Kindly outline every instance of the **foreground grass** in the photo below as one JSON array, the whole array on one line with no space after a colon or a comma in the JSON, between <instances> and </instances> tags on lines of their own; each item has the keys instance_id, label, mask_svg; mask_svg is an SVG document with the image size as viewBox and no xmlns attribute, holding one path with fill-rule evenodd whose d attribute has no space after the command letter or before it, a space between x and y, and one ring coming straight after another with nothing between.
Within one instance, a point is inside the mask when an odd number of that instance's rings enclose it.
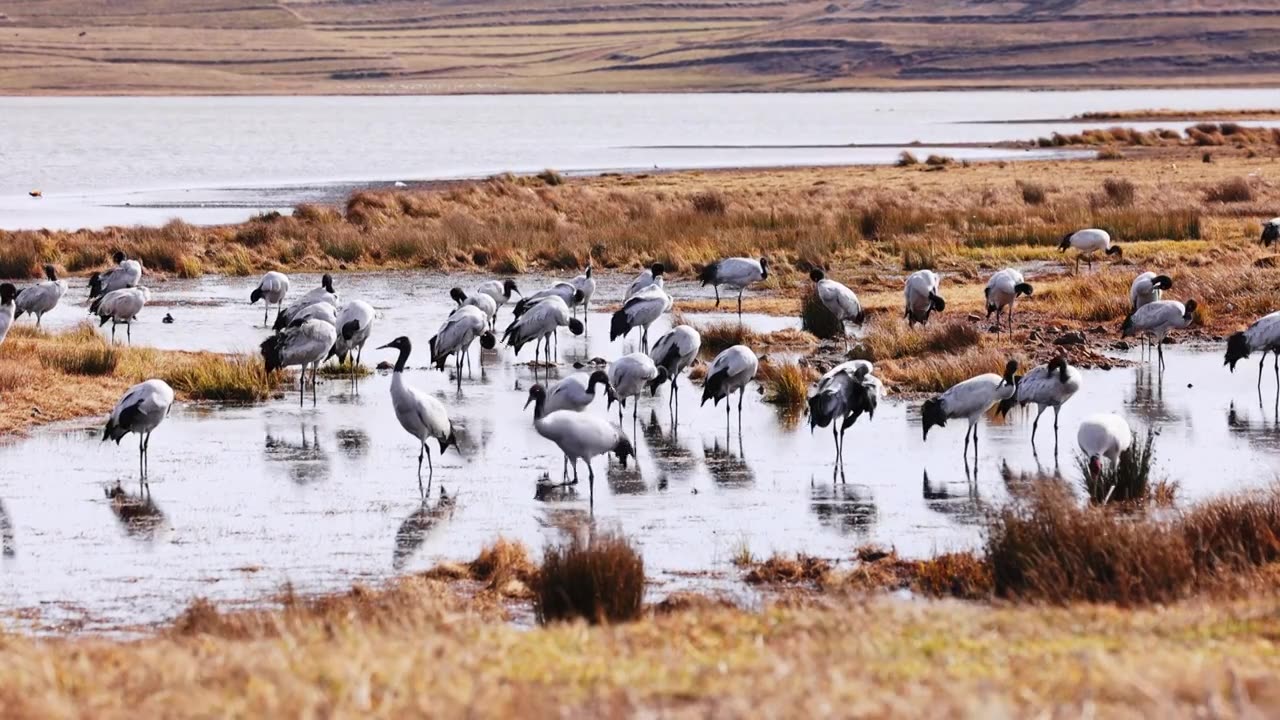
<instances>
[{"instance_id":1,"label":"foreground grass","mask_svg":"<svg viewBox=\"0 0 1280 720\"><path fill-rule=\"evenodd\" d=\"M138 640L0 635L7 671L0 675L0 701L11 716L206 716L210 711L237 716L611 716L634 713L733 716L820 716L838 707L860 716L990 717L1027 715L1129 717L1273 716L1280 709L1280 596L1275 593L1275 564L1280 558L1280 494L1213 500L1176 517L1122 515L1040 487L993 517L985 555L958 553L912 562L872 548L859 550L850 569L812 556L756 562L745 548L734 558L750 583L813 587L817 593L785 594L756 611L683 594L642 609L643 564L626 539L613 535L548 551L539 568L521 545L499 539L472 561L334 595L301 597L287 591L261 609L224 611L200 599L167 626L147 629ZM577 598L570 616L637 619L619 624L552 621L546 598ZM506 623L514 604L533 602L547 624L529 630ZM872 591L907 586L925 598L907 603ZM979 603L929 598L963 596Z\"/></svg>"},{"instance_id":2,"label":"foreground grass","mask_svg":"<svg viewBox=\"0 0 1280 720\"><path fill-rule=\"evenodd\" d=\"M240 619L197 606L173 626L141 640L0 638L7 659L0 690L7 713L25 717L89 713L96 717L201 716L211 711L246 716L601 716L648 712L727 716L821 716L837 706L867 716L981 717L1035 714L1190 717L1229 707L1233 716L1280 711L1280 600L1270 595L1245 602L1191 602L1131 612L1108 606L982 606L946 601L912 603L852 597L752 611L703 606L613 627L563 623L528 631L497 622L493 611L461 600L437 580L407 579L379 591L362 590L318 601L287 601L286 607Z\"/></svg>"},{"instance_id":3,"label":"foreground grass","mask_svg":"<svg viewBox=\"0 0 1280 720\"><path fill-rule=\"evenodd\" d=\"M165 352L150 348L109 345L91 324L83 324L73 330L52 335L24 325L13 329L0 350L0 435L20 433L36 425L109 412L126 388L148 378L160 378L171 384L180 399L246 402L267 399L284 377L280 374L267 374L256 358L208 353Z\"/></svg>"}]
</instances>

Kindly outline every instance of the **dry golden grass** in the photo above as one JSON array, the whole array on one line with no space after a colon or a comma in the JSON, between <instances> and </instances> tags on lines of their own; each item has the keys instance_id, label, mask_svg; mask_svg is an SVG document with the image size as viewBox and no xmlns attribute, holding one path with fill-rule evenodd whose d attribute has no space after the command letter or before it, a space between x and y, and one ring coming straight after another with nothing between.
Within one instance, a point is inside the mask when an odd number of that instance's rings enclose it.
<instances>
[{"instance_id":1,"label":"dry golden grass","mask_svg":"<svg viewBox=\"0 0 1280 720\"><path fill-rule=\"evenodd\" d=\"M210 353L163 352L151 348L110 346L90 323L84 323L64 333L45 333L25 325L15 327L0 349L0 392L4 392L3 377L22 378L5 395L0 407L0 435L20 433L35 425L108 412L128 386L149 378L160 378L172 385L181 400L255 401L265 399L283 378L283 374L266 375L260 362L247 356L226 356Z\"/></svg>"},{"instance_id":2,"label":"dry golden grass","mask_svg":"<svg viewBox=\"0 0 1280 720\"><path fill-rule=\"evenodd\" d=\"M894 386L921 392L942 392L957 383L983 373L1002 373L1008 359L1017 359L1023 367L1027 367L1027 363L1020 350L992 346L972 347L951 355L932 355L877 363L877 376Z\"/></svg>"},{"instance_id":3,"label":"dry golden grass","mask_svg":"<svg viewBox=\"0 0 1280 720\"><path fill-rule=\"evenodd\" d=\"M535 585L534 608L538 619L543 623L580 619L595 624L623 622L636 619L641 614L646 580L643 557L627 538L619 534L593 532L587 539L574 535L566 545L546 547Z\"/></svg>"},{"instance_id":4,"label":"dry golden grass","mask_svg":"<svg viewBox=\"0 0 1280 720\"><path fill-rule=\"evenodd\" d=\"M766 360L760 364L756 380L765 388L765 401L792 410L802 409L806 402L809 385L818 379L819 373L810 366L789 361L779 363Z\"/></svg>"}]
</instances>

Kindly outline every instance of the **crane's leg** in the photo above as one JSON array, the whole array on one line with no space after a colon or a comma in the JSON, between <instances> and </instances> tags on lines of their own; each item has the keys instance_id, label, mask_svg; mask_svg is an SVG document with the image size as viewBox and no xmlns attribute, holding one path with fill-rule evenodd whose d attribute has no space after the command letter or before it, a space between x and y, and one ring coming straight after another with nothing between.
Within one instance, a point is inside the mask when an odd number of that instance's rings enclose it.
<instances>
[{"instance_id":1,"label":"crane's leg","mask_svg":"<svg viewBox=\"0 0 1280 720\"><path fill-rule=\"evenodd\" d=\"M1054 407L1054 422L1055 444L1055 449L1058 441L1059 415L1060 411L1060 406L1056 405Z\"/></svg>"},{"instance_id":2,"label":"crane's leg","mask_svg":"<svg viewBox=\"0 0 1280 720\"><path fill-rule=\"evenodd\" d=\"M1031 438L1033 446L1034 446L1036 432L1038 428L1038 423L1041 416L1047 407L1048 406L1041 405L1033 422L1033 432ZM1055 434L1056 432L1056 412L1055 414Z\"/></svg>"},{"instance_id":3,"label":"crane's leg","mask_svg":"<svg viewBox=\"0 0 1280 720\"><path fill-rule=\"evenodd\" d=\"M589 474L589 505L593 512L594 502L594 472L589 458L586 462Z\"/></svg>"},{"instance_id":4,"label":"crane's leg","mask_svg":"<svg viewBox=\"0 0 1280 720\"><path fill-rule=\"evenodd\" d=\"M113 318L112 325L111 341L114 346L115 343L115 333L117 325L116 321Z\"/></svg>"},{"instance_id":5,"label":"crane's leg","mask_svg":"<svg viewBox=\"0 0 1280 720\"><path fill-rule=\"evenodd\" d=\"M573 478L572 484L576 485L579 481L577 467L578 458L575 458L572 460Z\"/></svg>"},{"instance_id":6,"label":"crane's leg","mask_svg":"<svg viewBox=\"0 0 1280 720\"><path fill-rule=\"evenodd\" d=\"M302 407L305 396L305 389L306 367L304 363L301 369L300 374L300 407Z\"/></svg>"},{"instance_id":7,"label":"crane's leg","mask_svg":"<svg viewBox=\"0 0 1280 720\"><path fill-rule=\"evenodd\" d=\"M131 321L126 322L127 342L131 348Z\"/></svg>"},{"instance_id":8,"label":"crane's leg","mask_svg":"<svg viewBox=\"0 0 1280 720\"><path fill-rule=\"evenodd\" d=\"M39 313L38 315L37 313L37 328L38 330L41 326L43 313Z\"/></svg>"},{"instance_id":9,"label":"crane's leg","mask_svg":"<svg viewBox=\"0 0 1280 720\"><path fill-rule=\"evenodd\" d=\"M741 322L742 308L742 296L745 288L741 288L739 292L737 302L737 312Z\"/></svg>"},{"instance_id":10,"label":"crane's leg","mask_svg":"<svg viewBox=\"0 0 1280 720\"><path fill-rule=\"evenodd\" d=\"M718 284L713 286L715 293L716 300L715 307L719 307L721 301L718 290Z\"/></svg>"},{"instance_id":11,"label":"crane's leg","mask_svg":"<svg viewBox=\"0 0 1280 720\"><path fill-rule=\"evenodd\" d=\"M978 450L978 442L979 438L977 430L977 425L974 423L973 430L974 454L975 472L977 466L979 453Z\"/></svg>"},{"instance_id":12,"label":"crane's leg","mask_svg":"<svg viewBox=\"0 0 1280 720\"><path fill-rule=\"evenodd\" d=\"M315 407L317 403L318 367L320 363L316 362L312 363L312 370L311 374L312 380L313 402L313 407Z\"/></svg>"},{"instance_id":13,"label":"crane's leg","mask_svg":"<svg viewBox=\"0 0 1280 720\"><path fill-rule=\"evenodd\" d=\"M745 384L740 390L739 400L738 404L739 422L739 432L742 432L741 424L742 420L742 415L743 401L745 394ZM727 397L726 400L727 403Z\"/></svg>"},{"instance_id":14,"label":"crane's leg","mask_svg":"<svg viewBox=\"0 0 1280 720\"><path fill-rule=\"evenodd\" d=\"M145 480L146 471L145 473L144 455L145 453L144 446L144 434L139 433L139 478Z\"/></svg>"},{"instance_id":15,"label":"crane's leg","mask_svg":"<svg viewBox=\"0 0 1280 720\"><path fill-rule=\"evenodd\" d=\"M424 440L423 444L429 469L429 472L427 488L427 495L429 496L432 484L434 473L432 458L429 448Z\"/></svg>"},{"instance_id":16,"label":"crane's leg","mask_svg":"<svg viewBox=\"0 0 1280 720\"><path fill-rule=\"evenodd\" d=\"M264 328L267 324L269 312L269 303L264 303Z\"/></svg>"},{"instance_id":17,"label":"crane's leg","mask_svg":"<svg viewBox=\"0 0 1280 720\"><path fill-rule=\"evenodd\" d=\"M1265 361L1265 357L1268 351L1264 350L1260 359L1258 372L1257 383L1257 388L1260 395L1261 392L1261 373L1263 372L1263 368ZM1280 357L1280 354L1277 356Z\"/></svg>"},{"instance_id":18,"label":"crane's leg","mask_svg":"<svg viewBox=\"0 0 1280 720\"><path fill-rule=\"evenodd\" d=\"M421 467L426 451L426 445L425 441L421 441L417 473L420 490L420 495L425 498L426 492L421 480Z\"/></svg>"},{"instance_id":19,"label":"crane's leg","mask_svg":"<svg viewBox=\"0 0 1280 720\"><path fill-rule=\"evenodd\" d=\"M1280 353L1276 353L1274 356L1274 367L1277 386L1278 393L1280 390Z\"/></svg>"},{"instance_id":20,"label":"crane's leg","mask_svg":"<svg viewBox=\"0 0 1280 720\"><path fill-rule=\"evenodd\" d=\"M969 427L966 431L964 450L964 454L967 462L969 444L970 440L970 436L972 433L974 427L971 423Z\"/></svg>"},{"instance_id":21,"label":"crane's leg","mask_svg":"<svg viewBox=\"0 0 1280 720\"><path fill-rule=\"evenodd\" d=\"M143 445L144 465L145 471L149 476L149 443L152 431L148 431L146 434L145 441Z\"/></svg>"},{"instance_id":22,"label":"crane's leg","mask_svg":"<svg viewBox=\"0 0 1280 720\"><path fill-rule=\"evenodd\" d=\"M1156 341L1157 345L1158 363L1160 371L1164 369L1165 365L1163 357L1163 347L1162 349L1163 342L1163 338L1158 338Z\"/></svg>"}]
</instances>

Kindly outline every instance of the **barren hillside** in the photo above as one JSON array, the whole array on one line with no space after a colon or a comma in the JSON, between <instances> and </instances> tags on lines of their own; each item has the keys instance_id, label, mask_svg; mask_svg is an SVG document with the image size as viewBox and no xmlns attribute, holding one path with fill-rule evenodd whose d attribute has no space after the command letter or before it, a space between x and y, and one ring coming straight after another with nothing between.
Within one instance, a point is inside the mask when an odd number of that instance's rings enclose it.
<instances>
[{"instance_id":1,"label":"barren hillside","mask_svg":"<svg viewBox=\"0 0 1280 720\"><path fill-rule=\"evenodd\" d=\"M629 2L618 0L293 0L182 0L0 0L0 93L416 93L687 90L819 90L860 87L1274 84L1280 80L1280 4L1260 1L1044 0L1040 2L884 0L661 0Z\"/></svg>"}]
</instances>

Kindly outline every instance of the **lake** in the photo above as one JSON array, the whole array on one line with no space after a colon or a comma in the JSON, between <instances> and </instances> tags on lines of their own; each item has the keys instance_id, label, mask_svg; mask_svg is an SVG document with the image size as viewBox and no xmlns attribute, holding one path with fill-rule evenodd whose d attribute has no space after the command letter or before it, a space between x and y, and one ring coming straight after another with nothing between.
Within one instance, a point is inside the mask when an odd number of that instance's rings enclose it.
<instances>
[{"instance_id":1,"label":"lake","mask_svg":"<svg viewBox=\"0 0 1280 720\"><path fill-rule=\"evenodd\" d=\"M458 429L460 449L435 458L435 486L427 503L418 494L416 442L397 425L389 395L390 374L377 373L352 386L342 379L321 382L317 405L299 407L296 389L261 405L232 407L179 403L150 444L151 502L138 503L136 436L118 446L100 441L102 418L88 418L34 431L30 438L0 442L0 540L1 610L20 611L8 624L41 628L109 629L170 618L196 596L228 601L269 597L288 583L301 592L336 590L473 556L500 535L526 543L534 552L593 521L584 472L579 488L540 489L545 479L558 480L562 460L555 446L536 434L524 403L535 376L526 363L533 350L476 353L475 379L426 370L426 343L448 311L448 284L472 285L474 277L395 272L340 275L335 282L344 299L362 298L380 311L364 361L394 360L394 351L372 349L402 334L416 341L405 380L445 402ZM642 399L634 422L629 407L621 426L635 443L638 460L627 468L597 458L594 521L598 527L618 527L636 540L644 554L652 599L683 589L723 591L755 601L730 559L743 544L760 558L779 551L848 559L859 545L877 542L911 558L981 546L985 513L1003 503L1023 474L1048 473L1080 488L1075 432L1081 418L1103 410L1121 413L1139 433L1157 430L1155 475L1178 482L1180 503L1272 484L1280 470L1280 407L1268 370L1260 400L1252 362L1230 374L1222 365L1221 348L1170 346L1163 374L1150 365L1086 371L1081 392L1062 409L1060 446L1055 453L1050 412L1033 449L1028 412L981 426L980 462L971 470L963 463L964 422L953 421L922 442L918 402L888 397L872 419L863 418L847 433L846 483L834 479L832 436L764 402L751 385L739 428L736 408L727 434L723 407L698 406L700 390L683 379L678 417L669 408L665 391ZM247 304L255 279L210 278L152 282L155 299L133 329L135 343L169 348L250 349L267 336L260 307ZM593 312L583 338L561 333L554 379L573 371L569 363L631 352L635 338L608 342L608 315ZM76 279L63 305L45 319L50 330L83 321L84 281ZM618 302L627 279L603 275L593 307ZM691 282L674 280L667 286L678 299L711 295ZM795 319L747 316L747 323L771 331ZM294 275L295 294L319 282L316 275ZM618 421L600 398L588 411ZM725 315L687 314L694 324L729 318ZM520 281L529 291L547 280L525 275ZM128 502L106 496L118 482ZM441 485L451 498L440 507Z\"/></svg>"},{"instance_id":2,"label":"lake","mask_svg":"<svg viewBox=\"0 0 1280 720\"><path fill-rule=\"evenodd\" d=\"M927 92L857 92L805 94L642 94L359 97L0 97L0 228L73 228L162 223L175 216L193 223L236 222L262 210L285 209L304 201L337 201L354 188L555 168L568 173L615 171L893 162L902 146L919 141L921 154L940 144L963 143L977 146L945 149L946 155L975 159L1022 159L1058 156L1062 151L997 149L981 145L1098 125L1058 122L1003 124L1012 120L1065 118L1087 111L1157 108L1194 109L1271 107L1277 94L1273 89L1179 89L1175 90ZM1125 123L1142 127L1177 124Z\"/></svg>"}]
</instances>

